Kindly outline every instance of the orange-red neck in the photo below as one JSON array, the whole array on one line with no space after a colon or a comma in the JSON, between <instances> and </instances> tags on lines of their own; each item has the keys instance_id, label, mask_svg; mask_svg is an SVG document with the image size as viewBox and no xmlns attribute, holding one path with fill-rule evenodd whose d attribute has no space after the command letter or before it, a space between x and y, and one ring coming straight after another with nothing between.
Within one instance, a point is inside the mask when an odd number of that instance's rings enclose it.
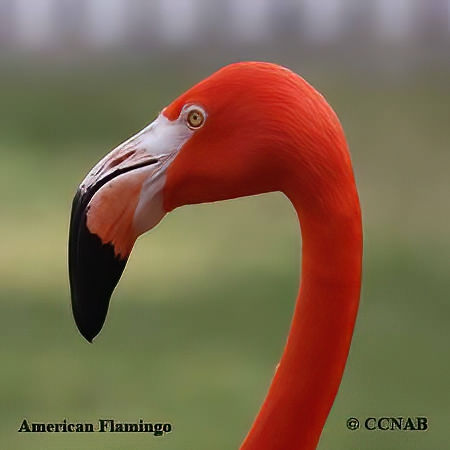
<instances>
[{"instance_id":1,"label":"orange-red neck","mask_svg":"<svg viewBox=\"0 0 450 450\"><path fill-rule=\"evenodd\" d=\"M358 198L352 175L350 172L346 204L341 208L330 202L329 208L326 204L315 210L305 210L301 200L295 192L286 192L298 214L302 235L302 277L290 333L283 355L266 399L254 424L240 450L311 450L316 448L324 425L339 388L349 350L359 303L361 275L362 242L361 218Z\"/></svg>"}]
</instances>

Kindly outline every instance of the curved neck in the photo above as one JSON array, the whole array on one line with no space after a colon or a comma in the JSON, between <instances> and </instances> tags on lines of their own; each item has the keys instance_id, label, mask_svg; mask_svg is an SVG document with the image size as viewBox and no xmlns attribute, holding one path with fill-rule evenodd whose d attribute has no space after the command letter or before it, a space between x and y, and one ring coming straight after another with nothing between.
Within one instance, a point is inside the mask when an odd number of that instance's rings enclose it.
<instances>
[{"instance_id":1,"label":"curved neck","mask_svg":"<svg viewBox=\"0 0 450 450\"><path fill-rule=\"evenodd\" d=\"M330 195L328 204L323 198L320 209L304 211L299 192L286 192L296 209L302 233L302 277L289 337L279 365L265 401L246 439L242 445L241 450L281 449L286 450L311 450L316 448L324 425L333 403L341 381L350 346L359 303L361 278L362 236L360 207L352 173L350 168L345 202L339 207Z\"/></svg>"}]
</instances>

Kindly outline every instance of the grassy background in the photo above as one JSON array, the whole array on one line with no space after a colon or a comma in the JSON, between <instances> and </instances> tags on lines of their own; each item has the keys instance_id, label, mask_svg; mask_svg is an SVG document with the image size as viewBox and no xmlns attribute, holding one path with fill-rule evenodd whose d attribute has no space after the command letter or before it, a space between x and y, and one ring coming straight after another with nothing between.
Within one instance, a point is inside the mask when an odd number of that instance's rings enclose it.
<instances>
[{"instance_id":1,"label":"grassy background","mask_svg":"<svg viewBox=\"0 0 450 450\"><path fill-rule=\"evenodd\" d=\"M1 414L0 439L4 448L15 449L233 449L239 447L262 401L285 342L298 286L300 243L295 215L288 201L278 193L216 204L182 208L167 216L161 225L138 242L123 278L114 295L106 326L93 345L88 345L77 332L71 316L67 276L66 245L71 200L77 186L89 169L110 149L151 121L161 108L190 85L222 65L225 61L178 67L172 60L153 64L63 66L39 65L31 69L18 63L0 71L0 187L2 256L0 263ZM448 398L450 373L448 335L450 321L449 240L449 145L450 89L446 74L424 73L388 80L308 69L297 62L280 60L308 78L325 95L341 117L350 144L364 212L365 244L363 296L353 344L341 389L321 439L320 450L446 448L450 439ZM16 431L24 417L35 422L68 420L88 422L110 417L129 422L140 420L172 422L175 431L162 438L130 434L20 434ZM387 416L428 416L431 428L426 433L349 431L344 426L347 417Z\"/></svg>"}]
</instances>

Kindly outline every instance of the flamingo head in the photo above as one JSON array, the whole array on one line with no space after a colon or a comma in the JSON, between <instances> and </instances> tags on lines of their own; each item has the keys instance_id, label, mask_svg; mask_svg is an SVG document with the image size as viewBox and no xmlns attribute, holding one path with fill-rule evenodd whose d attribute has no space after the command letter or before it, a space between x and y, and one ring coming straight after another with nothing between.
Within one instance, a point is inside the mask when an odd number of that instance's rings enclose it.
<instances>
[{"instance_id":1,"label":"flamingo head","mask_svg":"<svg viewBox=\"0 0 450 450\"><path fill-rule=\"evenodd\" d=\"M166 213L182 205L215 201L281 190L288 194L295 183L295 190L304 192L305 201L321 188L312 172L328 170L323 155L331 146L326 144L328 139L344 139L337 119L321 96L302 79L288 69L270 63L238 63L225 67L188 90L163 110L151 124L112 151L93 168L82 182L73 201L69 242L69 269L73 311L76 323L83 336L90 341L99 333L105 320L111 295L119 280L137 237L156 226ZM293 156L297 165L303 168L301 177L292 174ZM318 164L309 163L312 154Z\"/></svg>"}]
</instances>

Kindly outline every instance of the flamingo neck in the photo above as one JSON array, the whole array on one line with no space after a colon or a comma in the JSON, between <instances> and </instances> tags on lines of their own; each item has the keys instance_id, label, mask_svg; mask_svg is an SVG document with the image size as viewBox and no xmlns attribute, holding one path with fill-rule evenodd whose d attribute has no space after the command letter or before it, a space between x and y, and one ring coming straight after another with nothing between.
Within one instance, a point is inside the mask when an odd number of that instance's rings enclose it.
<instances>
[{"instance_id":1,"label":"flamingo neck","mask_svg":"<svg viewBox=\"0 0 450 450\"><path fill-rule=\"evenodd\" d=\"M300 193L286 192L297 212L302 234L302 276L290 332L281 360L264 403L246 439L242 445L241 450L281 449L286 450L311 450L316 449L322 430L339 388L350 346L359 303L361 277L362 237L360 209L352 172L350 174L344 207L336 207L331 195L329 205L323 202L320 210L304 210Z\"/></svg>"}]
</instances>

